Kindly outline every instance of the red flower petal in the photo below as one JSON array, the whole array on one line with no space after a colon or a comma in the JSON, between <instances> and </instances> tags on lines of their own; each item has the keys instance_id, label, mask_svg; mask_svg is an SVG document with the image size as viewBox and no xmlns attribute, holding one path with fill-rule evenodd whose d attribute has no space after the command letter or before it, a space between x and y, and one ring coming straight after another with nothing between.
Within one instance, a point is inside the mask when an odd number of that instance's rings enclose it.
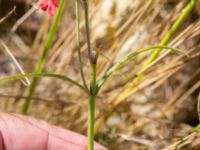
<instances>
[{"instance_id":1,"label":"red flower petal","mask_svg":"<svg viewBox=\"0 0 200 150\"><path fill-rule=\"evenodd\" d=\"M42 0L42 2L40 4L39 9L44 10L42 11L47 11L48 12L50 16L54 16L55 12L58 7L58 5L57 0Z\"/></svg>"}]
</instances>

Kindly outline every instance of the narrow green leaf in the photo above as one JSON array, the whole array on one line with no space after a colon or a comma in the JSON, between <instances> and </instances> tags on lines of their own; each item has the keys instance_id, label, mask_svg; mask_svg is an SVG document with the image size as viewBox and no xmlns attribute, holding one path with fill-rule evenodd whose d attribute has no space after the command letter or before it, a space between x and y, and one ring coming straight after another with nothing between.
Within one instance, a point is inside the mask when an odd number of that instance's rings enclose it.
<instances>
[{"instance_id":1,"label":"narrow green leaf","mask_svg":"<svg viewBox=\"0 0 200 150\"><path fill-rule=\"evenodd\" d=\"M99 91L102 86L105 82L111 75L112 74L119 69L126 63L132 59L136 57L140 54L145 52L155 50L157 48L161 48L170 49L172 51L180 53L186 56L188 56L188 54L183 51L180 50L176 48L172 48L167 46L153 46L151 47L139 50L130 54L127 56L123 58L114 65L109 69L108 70L104 75L98 82L97 87L97 91Z\"/></svg>"},{"instance_id":2,"label":"narrow green leaf","mask_svg":"<svg viewBox=\"0 0 200 150\"><path fill-rule=\"evenodd\" d=\"M68 77L58 74L41 73L40 73L31 73L27 74L22 74L10 76L2 78L0 78L0 83L3 83L11 81L25 78L29 78L42 77L48 77L57 78L63 80L72 84L78 87L82 90L88 94L88 91L81 85L72 79Z\"/></svg>"}]
</instances>

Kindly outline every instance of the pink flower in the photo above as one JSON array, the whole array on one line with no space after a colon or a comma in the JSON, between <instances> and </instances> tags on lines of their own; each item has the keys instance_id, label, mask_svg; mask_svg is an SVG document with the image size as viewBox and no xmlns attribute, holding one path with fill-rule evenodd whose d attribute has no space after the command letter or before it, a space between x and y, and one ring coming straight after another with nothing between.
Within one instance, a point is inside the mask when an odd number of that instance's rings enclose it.
<instances>
[{"instance_id":1,"label":"pink flower","mask_svg":"<svg viewBox=\"0 0 200 150\"><path fill-rule=\"evenodd\" d=\"M48 12L50 16L54 16L55 12L58 7L58 5L57 0L42 0L42 2L40 4L39 9L43 9L41 10L46 11Z\"/></svg>"}]
</instances>

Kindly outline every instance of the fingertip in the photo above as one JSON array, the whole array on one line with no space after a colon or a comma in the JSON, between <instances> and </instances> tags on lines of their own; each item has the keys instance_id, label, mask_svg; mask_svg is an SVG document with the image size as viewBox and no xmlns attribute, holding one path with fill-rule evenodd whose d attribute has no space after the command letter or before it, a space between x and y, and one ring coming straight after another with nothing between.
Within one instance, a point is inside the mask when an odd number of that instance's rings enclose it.
<instances>
[{"instance_id":1,"label":"fingertip","mask_svg":"<svg viewBox=\"0 0 200 150\"><path fill-rule=\"evenodd\" d=\"M2 133L0 130L0 150L4 150L4 143Z\"/></svg>"},{"instance_id":2,"label":"fingertip","mask_svg":"<svg viewBox=\"0 0 200 150\"><path fill-rule=\"evenodd\" d=\"M34 119L34 118L29 117L11 113L0 113L0 150L4 150L5 148L3 147L16 147L21 147L21 150L26 150L28 145L30 146L28 147L35 147L37 142L37 149L39 150L43 150L45 146L47 148L46 149L50 150L54 149L65 150L70 150L74 149L79 150L86 150L87 148L87 137L84 136L74 132L51 125L43 121ZM109 150L108 149L95 142L94 150L98 150ZM16 145L10 144L9 139L13 139L15 144ZM34 146L30 143L34 138ZM28 143L30 144L26 144L26 149L24 143ZM20 136L22 138L17 138ZM4 142L5 142L5 146L4 146Z\"/></svg>"}]
</instances>

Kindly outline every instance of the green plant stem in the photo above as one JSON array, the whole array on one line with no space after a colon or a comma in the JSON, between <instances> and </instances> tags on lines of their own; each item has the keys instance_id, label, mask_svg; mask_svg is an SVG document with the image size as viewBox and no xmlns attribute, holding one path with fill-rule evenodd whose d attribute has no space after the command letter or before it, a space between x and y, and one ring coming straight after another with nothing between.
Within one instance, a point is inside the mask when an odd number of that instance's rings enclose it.
<instances>
[{"instance_id":1,"label":"green plant stem","mask_svg":"<svg viewBox=\"0 0 200 150\"><path fill-rule=\"evenodd\" d=\"M160 46L164 46L166 45L181 26L186 19L187 17L190 13L195 5L195 3L198 1L196 0L191 0L189 4L185 7L181 14L177 19L170 29L164 37L159 44ZM162 49L163 48L159 48L155 50L147 60L142 67L141 72L143 72L147 69L148 65L154 61L158 56L160 53Z\"/></svg>"},{"instance_id":2,"label":"green plant stem","mask_svg":"<svg viewBox=\"0 0 200 150\"><path fill-rule=\"evenodd\" d=\"M89 27L90 29L89 24L88 9L89 9L88 2L88 0L83 0L84 6L85 19L85 23L87 36L87 40L88 52L90 61L92 64L91 59L92 59L91 56L92 54L91 49L90 36L90 32Z\"/></svg>"},{"instance_id":3,"label":"green plant stem","mask_svg":"<svg viewBox=\"0 0 200 150\"><path fill-rule=\"evenodd\" d=\"M97 89L96 86L97 88L96 81L96 64L91 64L91 68L90 85L90 93L91 95L89 100L88 109L88 150L94 150L94 128L95 112L95 106L97 90L95 89Z\"/></svg>"},{"instance_id":4,"label":"green plant stem","mask_svg":"<svg viewBox=\"0 0 200 150\"><path fill-rule=\"evenodd\" d=\"M137 51L132 53L125 57L120 60L109 69L108 70L100 80L98 81L97 86L96 92L100 92L99 91L102 86L111 75L119 69L126 63L132 59L138 56L138 55L148 51L155 50L157 48L163 48L172 50L172 51L181 53L187 56L188 56L185 52L175 48L173 48L166 46L153 46L151 47L150 47L143 49Z\"/></svg>"},{"instance_id":5,"label":"green plant stem","mask_svg":"<svg viewBox=\"0 0 200 150\"><path fill-rule=\"evenodd\" d=\"M88 53L91 67L90 84L90 94L91 94L89 99L88 110L88 150L94 150L94 129L95 111L95 106L96 96L97 92L96 91L97 86L96 83L96 73L97 67L96 69L97 58L96 54L93 50L94 53L92 53L90 39L90 30L89 26L88 9L88 0L83 0L84 5L85 19L86 32L87 38Z\"/></svg>"},{"instance_id":6,"label":"green plant stem","mask_svg":"<svg viewBox=\"0 0 200 150\"><path fill-rule=\"evenodd\" d=\"M81 46L80 42L81 43L80 28L80 5L79 0L77 0L75 1L76 13L76 27L77 43L78 59L79 60L80 70L82 81L84 86L88 91L88 89L84 75L83 70L83 65L81 55Z\"/></svg>"},{"instance_id":7,"label":"green plant stem","mask_svg":"<svg viewBox=\"0 0 200 150\"><path fill-rule=\"evenodd\" d=\"M196 125L192 130L193 132L198 131L200 130L200 124Z\"/></svg>"},{"instance_id":8,"label":"green plant stem","mask_svg":"<svg viewBox=\"0 0 200 150\"><path fill-rule=\"evenodd\" d=\"M46 42L45 45L43 52L39 60L39 62L37 66L36 65L35 73L41 73L46 59L47 53L48 55L49 48L50 48L54 38L61 16L66 4L66 0L61 0L59 6L58 10L54 19ZM22 110L22 114L27 114L28 109L30 104L31 98L35 90L38 79L38 78L35 77L32 82L31 86L29 90L28 97L26 100L26 101L23 106Z\"/></svg>"},{"instance_id":9,"label":"green plant stem","mask_svg":"<svg viewBox=\"0 0 200 150\"><path fill-rule=\"evenodd\" d=\"M96 96L91 95L89 100L88 111L88 150L93 150L94 148L94 126L95 110L95 106Z\"/></svg>"},{"instance_id":10,"label":"green plant stem","mask_svg":"<svg viewBox=\"0 0 200 150\"><path fill-rule=\"evenodd\" d=\"M10 76L2 78L0 78L0 83L2 83L14 80L21 79L25 78L25 77L29 78L34 77L48 77L57 78L63 80L72 84L76 86L82 90L88 95L89 95L91 94L87 92L89 91L87 90L81 85L72 79L68 77L58 74L42 73L31 73L27 74L22 74Z\"/></svg>"},{"instance_id":11,"label":"green plant stem","mask_svg":"<svg viewBox=\"0 0 200 150\"><path fill-rule=\"evenodd\" d=\"M91 64L91 72L90 81L91 79L90 84L90 91L92 95L96 95L97 88L96 77L96 64Z\"/></svg>"}]
</instances>

